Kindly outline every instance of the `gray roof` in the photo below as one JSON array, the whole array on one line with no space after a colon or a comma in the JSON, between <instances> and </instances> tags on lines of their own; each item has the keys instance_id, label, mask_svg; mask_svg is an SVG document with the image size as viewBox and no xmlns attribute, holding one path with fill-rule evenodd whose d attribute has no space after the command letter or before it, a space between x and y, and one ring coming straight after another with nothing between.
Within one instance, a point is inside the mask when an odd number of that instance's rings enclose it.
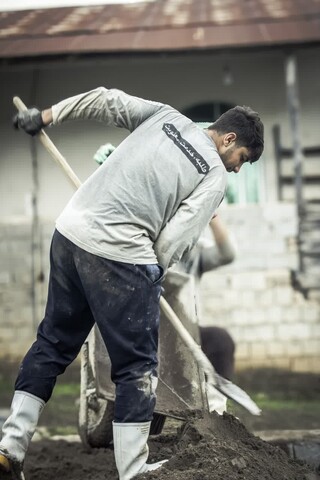
<instances>
[{"instance_id":1,"label":"gray roof","mask_svg":"<svg viewBox=\"0 0 320 480\"><path fill-rule=\"evenodd\" d=\"M211 49L238 48L316 43L320 41L320 0L155 0L150 2L31 10L0 13L0 58L12 58L72 54L127 53Z\"/></svg>"}]
</instances>

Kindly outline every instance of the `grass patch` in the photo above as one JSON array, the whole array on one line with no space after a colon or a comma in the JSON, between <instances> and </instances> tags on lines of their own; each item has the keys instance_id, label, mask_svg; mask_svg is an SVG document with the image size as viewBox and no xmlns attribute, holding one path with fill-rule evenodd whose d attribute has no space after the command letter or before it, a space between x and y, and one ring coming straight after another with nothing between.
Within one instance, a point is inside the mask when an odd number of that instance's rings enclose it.
<instances>
[{"instance_id":1,"label":"grass patch","mask_svg":"<svg viewBox=\"0 0 320 480\"><path fill-rule=\"evenodd\" d=\"M68 435L73 435L78 434L78 429L76 425L74 426L66 425L68 426L53 426L47 427L47 431L50 436L59 435L63 436Z\"/></svg>"},{"instance_id":2,"label":"grass patch","mask_svg":"<svg viewBox=\"0 0 320 480\"><path fill-rule=\"evenodd\" d=\"M320 429L320 404L319 400L320 388L319 375L311 374L297 374L290 372L272 370L251 370L239 373L233 381L246 391L262 410L261 416L255 417L233 401L228 400L228 412L239 418L250 431L289 429ZM80 388L80 366L76 363L58 378L52 397L46 406L40 418L40 425L44 427L52 434L77 434L78 423ZM4 361L0 361L0 408L9 408L13 394L15 377L18 371L18 366Z\"/></svg>"},{"instance_id":3,"label":"grass patch","mask_svg":"<svg viewBox=\"0 0 320 480\"><path fill-rule=\"evenodd\" d=\"M80 384L78 383L57 383L54 390L52 398L54 397L58 399L60 397L69 397L67 396L75 397L79 397L80 393Z\"/></svg>"},{"instance_id":4,"label":"grass patch","mask_svg":"<svg viewBox=\"0 0 320 480\"><path fill-rule=\"evenodd\" d=\"M320 417L320 404L319 400L307 400L293 399L275 398L271 397L266 394L259 393L259 394L252 395L252 399L258 404L261 409L276 410L297 410L306 411L306 412L311 410L315 411L319 411L319 419Z\"/></svg>"}]
</instances>

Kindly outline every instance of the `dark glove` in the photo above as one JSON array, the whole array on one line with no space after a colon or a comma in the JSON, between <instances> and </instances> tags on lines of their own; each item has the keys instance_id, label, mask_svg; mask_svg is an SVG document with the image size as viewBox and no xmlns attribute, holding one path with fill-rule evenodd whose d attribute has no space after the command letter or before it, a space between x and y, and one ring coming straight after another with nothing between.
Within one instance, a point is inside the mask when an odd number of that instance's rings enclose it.
<instances>
[{"instance_id":1,"label":"dark glove","mask_svg":"<svg viewBox=\"0 0 320 480\"><path fill-rule=\"evenodd\" d=\"M36 108L32 108L25 111L19 113L14 116L13 120L13 124L16 129L23 129L27 133L33 136L35 135L45 126L42 119L41 112Z\"/></svg>"}]
</instances>

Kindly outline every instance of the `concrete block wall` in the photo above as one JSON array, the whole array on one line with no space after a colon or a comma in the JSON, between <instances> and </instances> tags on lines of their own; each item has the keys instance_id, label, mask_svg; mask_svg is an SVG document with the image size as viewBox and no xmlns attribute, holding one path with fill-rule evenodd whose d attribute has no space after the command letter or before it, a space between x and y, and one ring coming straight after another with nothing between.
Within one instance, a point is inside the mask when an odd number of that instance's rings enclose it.
<instances>
[{"instance_id":1,"label":"concrete block wall","mask_svg":"<svg viewBox=\"0 0 320 480\"><path fill-rule=\"evenodd\" d=\"M257 367L275 367L298 371L319 372L320 336L320 303L314 300L306 300L301 293L293 290L290 284L290 271L283 269L268 271L240 272L236 274L220 272L213 272L205 274L202 284L203 309L201 323L205 325L215 325L227 328L236 343L236 365L238 369ZM224 289L214 289L218 285L225 285Z\"/></svg>"},{"instance_id":2,"label":"concrete block wall","mask_svg":"<svg viewBox=\"0 0 320 480\"><path fill-rule=\"evenodd\" d=\"M312 299L306 299L291 287L290 271L296 268L297 258L295 241L296 227L295 208L290 204L261 205L221 207L220 214L234 236L238 247L237 259L234 263L204 275L201 284L202 308L200 323L206 325L214 324L227 328L235 340L237 347L236 352L237 368L264 366L286 368L297 371L319 371L320 335L320 298L315 294ZM51 237L54 227L53 222L42 220L35 234L30 219L15 217L0 225L0 356L22 357L34 339L36 328L43 317L47 291L49 251Z\"/></svg>"},{"instance_id":3,"label":"concrete block wall","mask_svg":"<svg viewBox=\"0 0 320 480\"><path fill-rule=\"evenodd\" d=\"M14 217L0 224L0 350L0 357L4 356L19 359L23 356L34 340L37 326L43 317L47 292L48 262L50 238L53 227L51 223L46 226L42 225L35 236L31 220L25 217Z\"/></svg>"},{"instance_id":4,"label":"concrete block wall","mask_svg":"<svg viewBox=\"0 0 320 480\"><path fill-rule=\"evenodd\" d=\"M259 367L276 367L297 371L320 372L320 305L319 296L316 292L307 299L291 286L291 271L297 268L297 250L295 240L297 226L295 208L293 204L278 203L261 206L254 205L241 207L237 206L221 209L221 216L226 222L230 230L235 236L238 251L236 261L230 265L205 274L201 282L202 309L200 322L204 325L216 325L226 328L236 342L236 368Z\"/></svg>"}]
</instances>

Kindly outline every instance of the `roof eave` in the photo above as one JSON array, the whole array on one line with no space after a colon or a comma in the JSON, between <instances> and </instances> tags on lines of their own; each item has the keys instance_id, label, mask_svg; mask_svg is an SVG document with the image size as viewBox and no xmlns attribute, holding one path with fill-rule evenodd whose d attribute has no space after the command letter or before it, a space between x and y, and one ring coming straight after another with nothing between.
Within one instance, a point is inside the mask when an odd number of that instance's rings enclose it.
<instances>
[{"instance_id":1,"label":"roof eave","mask_svg":"<svg viewBox=\"0 0 320 480\"><path fill-rule=\"evenodd\" d=\"M157 30L119 31L97 34L84 34L39 37L4 39L0 40L0 58L17 58L25 56L41 56L77 54L126 53L171 51L179 51L203 49L214 49L260 47L269 47L285 45L311 43L320 41L320 21L308 22L300 22L280 22L276 24L262 23L247 25L238 25L214 27L210 26L174 28L162 28Z\"/></svg>"}]
</instances>

